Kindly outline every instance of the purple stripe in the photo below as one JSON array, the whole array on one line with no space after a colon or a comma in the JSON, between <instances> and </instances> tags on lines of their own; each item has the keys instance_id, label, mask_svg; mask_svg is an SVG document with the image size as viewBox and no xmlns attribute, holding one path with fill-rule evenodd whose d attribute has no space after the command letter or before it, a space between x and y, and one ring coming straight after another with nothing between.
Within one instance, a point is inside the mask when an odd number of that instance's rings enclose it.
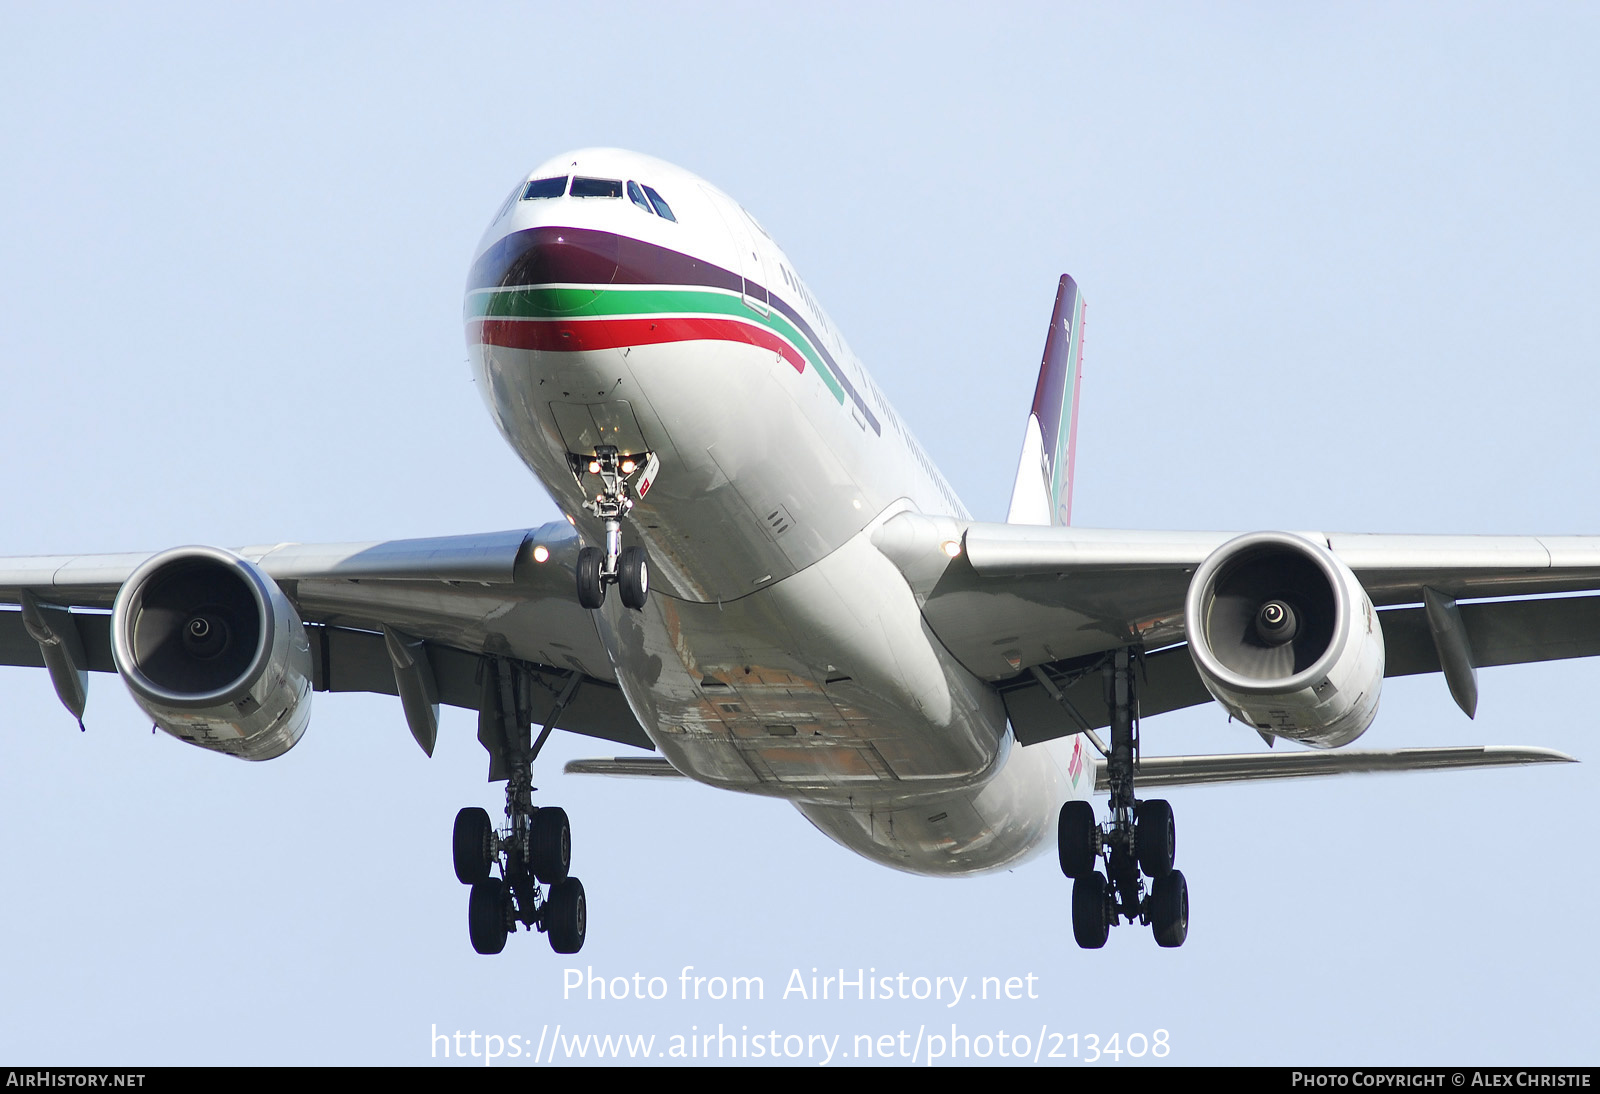
<instances>
[{"instance_id":1,"label":"purple stripe","mask_svg":"<svg viewBox=\"0 0 1600 1094\"><path fill-rule=\"evenodd\" d=\"M604 285L670 285L718 288L741 293L775 308L800 330L823 359L827 367L876 434L881 435L881 425L857 389L804 318L794 308L761 285L731 271L680 252L621 235L581 228L537 227L512 233L496 242L474 264L468 277L468 290L557 283Z\"/></svg>"}]
</instances>

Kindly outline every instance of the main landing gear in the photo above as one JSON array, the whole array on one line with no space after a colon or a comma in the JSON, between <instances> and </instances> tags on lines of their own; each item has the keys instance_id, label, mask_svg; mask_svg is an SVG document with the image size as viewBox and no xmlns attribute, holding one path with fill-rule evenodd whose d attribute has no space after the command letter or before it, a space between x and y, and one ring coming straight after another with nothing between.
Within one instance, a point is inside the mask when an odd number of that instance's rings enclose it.
<instances>
[{"instance_id":1,"label":"main landing gear","mask_svg":"<svg viewBox=\"0 0 1600 1094\"><path fill-rule=\"evenodd\" d=\"M1116 650L1104 670L1111 718L1111 747L1106 761L1111 793L1111 816L1105 825L1097 825L1092 805L1084 800L1064 804L1058 820L1058 848L1062 873L1074 880L1071 905L1073 934L1080 947L1094 949L1104 946L1112 926L1123 920L1151 925L1158 946L1180 947L1186 939L1188 924L1188 894L1185 876L1175 868L1175 828L1171 806L1164 800L1137 801L1133 795L1138 745L1138 711L1135 679L1129 650ZM1153 881L1148 893L1144 890L1141 873ZM1096 859L1104 857L1105 873L1096 868Z\"/></svg>"},{"instance_id":2,"label":"main landing gear","mask_svg":"<svg viewBox=\"0 0 1600 1094\"><path fill-rule=\"evenodd\" d=\"M486 809L465 807L456 816L452 838L453 865L458 881L471 887L468 908L469 935L474 950L481 954L499 954L516 927L545 932L555 953L572 954L582 949L586 935L587 906L582 881L570 875L571 833L567 815L562 808L533 805L532 763L576 689L579 676L575 671L569 678L536 742L529 744L530 726L519 716L523 706L514 694L522 685L508 665L494 666L486 687L486 699L495 691L498 675L502 701L486 702L484 714L495 723L506 722L484 742L491 744L491 778L507 777L505 827L495 828Z\"/></svg>"},{"instance_id":3,"label":"main landing gear","mask_svg":"<svg viewBox=\"0 0 1600 1094\"><path fill-rule=\"evenodd\" d=\"M621 522L634 506L632 476L638 475L637 495L642 498L649 490L659 470L659 459L651 452L644 459L619 453L615 446L598 446L592 458L569 456L573 471L586 494L589 488L584 475L598 477L601 487L592 500L585 500L582 506L606 524L606 548L586 547L579 552L576 571L578 601L585 609L598 609L603 605L608 584L617 584L625 608L642 610L649 593L649 573L647 556L642 546L621 547Z\"/></svg>"}]
</instances>

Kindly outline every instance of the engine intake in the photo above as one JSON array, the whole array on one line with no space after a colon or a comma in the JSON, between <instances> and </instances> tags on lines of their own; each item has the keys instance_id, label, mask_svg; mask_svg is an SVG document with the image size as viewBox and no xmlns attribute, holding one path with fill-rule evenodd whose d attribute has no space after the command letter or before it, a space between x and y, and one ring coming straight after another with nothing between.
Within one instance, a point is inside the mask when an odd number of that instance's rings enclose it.
<instances>
[{"instance_id":1,"label":"engine intake","mask_svg":"<svg viewBox=\"0 0 1600 1094\"><path fill-rule=\"evenodd\" d=\"M1284 533L1255 533L1230 540L1206 559L1193 576L1185 603L1190 652L1203 682L1214 697L1237 718L1262 731L1320 747L1337 747L1358 738L1375 717L1383 676L1385 653L1381 629L1369 598L1352 572L1330 551L1302 537Z\"/></svg>"},{"instance_id":2,"label":"engine intake","mask_svg":"<svg viewBox=\"0 0 1600 1094\"><path fill-rule=\"evenodd\" d=\"M209 547L181 547L158 554L139 567L117 593L111 627L114 663L135 700L162 730L189 743L254 761L282 755L300 739L309 720L312 664L309 644L302 621L280 588L255 565L229 552Z\"/></svg>"}]
</instances>

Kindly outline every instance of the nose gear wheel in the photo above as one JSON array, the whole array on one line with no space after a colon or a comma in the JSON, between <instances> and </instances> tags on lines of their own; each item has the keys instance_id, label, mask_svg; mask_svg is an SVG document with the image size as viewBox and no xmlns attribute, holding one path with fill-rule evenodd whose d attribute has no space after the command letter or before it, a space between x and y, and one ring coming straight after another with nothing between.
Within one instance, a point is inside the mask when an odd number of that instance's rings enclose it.
<instances>
[{"instance_id":1,"label":"nose gear wheel","mask_svg":"<svg viewBox=\"0 0 1600 1094\"><path fill-rule=\"evenodd\" d=\"M643 608L649 596L648 556L641 546L622 547L622 522L635 507L635 494L642 498L653 484L661 466L654 452L639 456L621 454L615 446L597 446L592 457L569 455L569 464L585 497L583 508L605 523L605 549L586 547L579 554L576 576L578 600L586 610L602 608L608 585L618 584L624 607L637 611ZM597 483L598 489L591 500L587 496Z\"/></svg>"}]
</instances>

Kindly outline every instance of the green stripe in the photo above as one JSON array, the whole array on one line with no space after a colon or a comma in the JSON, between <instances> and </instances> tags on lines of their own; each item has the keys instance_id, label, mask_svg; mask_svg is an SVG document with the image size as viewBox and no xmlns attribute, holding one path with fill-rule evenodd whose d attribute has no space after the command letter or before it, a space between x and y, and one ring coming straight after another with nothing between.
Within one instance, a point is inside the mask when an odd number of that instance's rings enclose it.
<instances>
[{"instance_id":1,"label":"green stripe","mask_svg":"<svg viewBox=\"0 0 1600 1094\"><path fill-rule=\"evenodd\" d=\"M763 325L792 343L811 364L838 402L844 403L844 390L812 343L775 309L764 317L747 306L739 295L694 290L555 288L544 287L512 290L475 291L467 297L467 317L541 319L603 317L646 317L670 314L723 314Z\"/></svg>"}]
</instances>

